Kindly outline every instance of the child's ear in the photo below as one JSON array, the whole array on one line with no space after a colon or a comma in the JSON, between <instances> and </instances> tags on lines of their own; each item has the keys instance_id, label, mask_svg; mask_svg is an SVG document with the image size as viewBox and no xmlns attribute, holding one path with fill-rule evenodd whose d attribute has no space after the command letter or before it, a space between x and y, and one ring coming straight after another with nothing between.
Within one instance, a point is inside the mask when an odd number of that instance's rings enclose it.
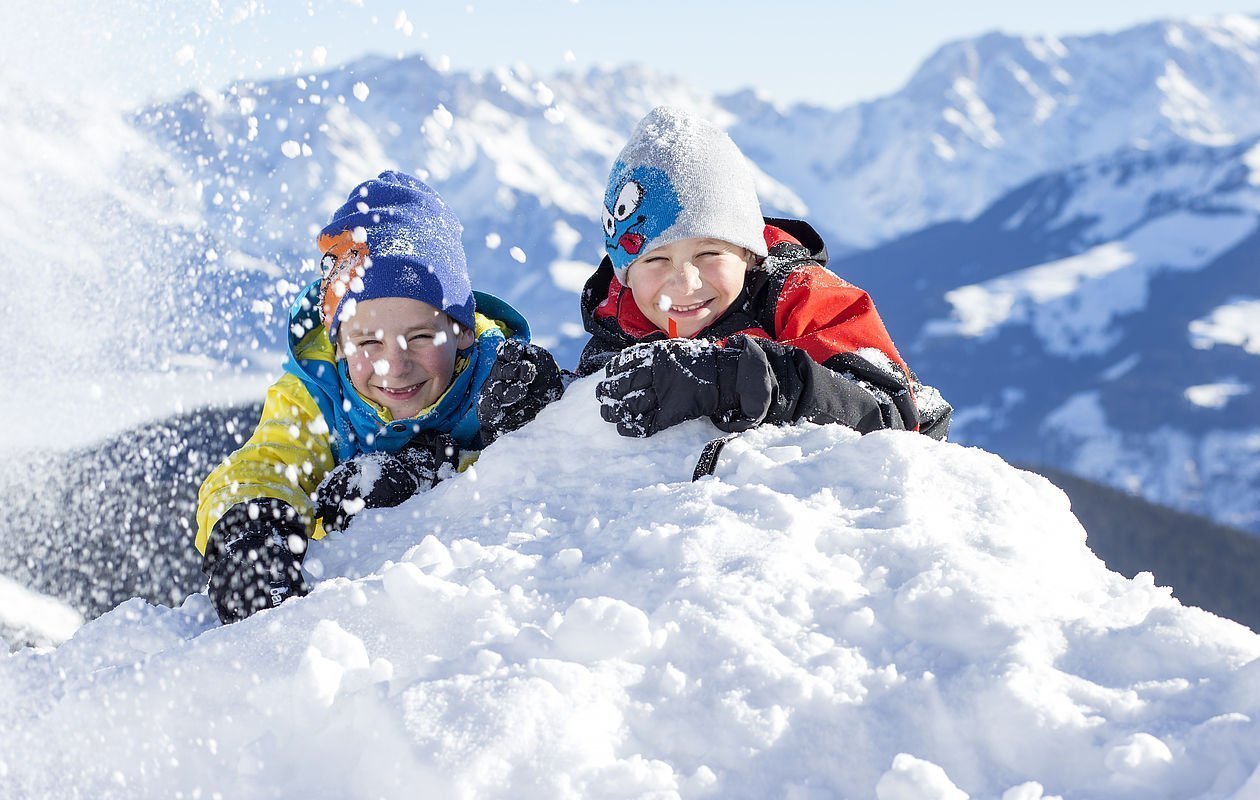
<instances>
[{"instance_id":1,"label":"child's ear","mask_svg":"<svg viewBox=\"0 0 1260 800\"><path fill-rule=\"evenodd\" d=\"M459 332L456 335L456 346L458 350L463 350L473 345L476 338L473 330L457 322L453 323L455 330Z\"/></svg>"},{"instance_id":2,"label":"child's ear","mask_svg":"<svg viewBox=\"0 0 1260 800\"><path fill-rule=\"evenodd\" d=\"M337 361L345 359L349 353L353 351L353 345L347 345L347 335L343 329L339 329L336 338L332 340L334 351L334 360Z\"/></svg>"}]
</instances>

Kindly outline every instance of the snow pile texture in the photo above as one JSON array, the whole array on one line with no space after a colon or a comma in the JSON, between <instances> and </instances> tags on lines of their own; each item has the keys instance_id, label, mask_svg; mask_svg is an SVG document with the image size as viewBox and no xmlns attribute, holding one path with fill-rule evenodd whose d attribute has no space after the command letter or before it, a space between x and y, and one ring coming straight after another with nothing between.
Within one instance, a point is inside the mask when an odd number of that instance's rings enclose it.
<instances>
[{"instance_id":1,"label":"snow pile texture","mask_svg":"<svg viewBox=\"0 0 1260 800\"><path fill-rule=\"evenodd\" d=\"M897 431L860 436L836 425L754 429L726 445L713 477L691 481L696 455L716 430L706 421L690 422L647 440L624 439L598 417L593 379L586 379L527 427L494 443L473 468L394 509L366 512L347 533L311 547L307 567L318 581L312 594L227 628L219 626L204 594L172 609L132 600L86 625L58 649L21 651L0 661L0 797L109 797L820 798L1251 798L1260 793L1260 637L1231 622L1182 605L1145 573L1132 580L1108 571L1093 554L1061 491L987 452Z\"/></svg>"}]
</instances>

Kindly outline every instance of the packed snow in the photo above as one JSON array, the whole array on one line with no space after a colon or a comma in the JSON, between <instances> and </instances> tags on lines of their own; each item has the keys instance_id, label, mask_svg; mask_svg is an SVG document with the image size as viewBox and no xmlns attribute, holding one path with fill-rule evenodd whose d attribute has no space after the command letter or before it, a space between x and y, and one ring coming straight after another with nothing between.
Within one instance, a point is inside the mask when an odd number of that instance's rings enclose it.
<instances>
[{"instance_id":1,"label":"packed snow","mask_svg":"<svg viewBox=\"0 0 1260 800\"><path fill-rule=\"evenodd\" d=\"M43 647L59 645L75 633L84 623L83 615L62 601L36 592L0 575L0 641L10 637L13 641L30 642ZM0 643L0 650L8 650Z\"/></svg>"},{"instance_id":2,"label":"packed snow","mask_svg":"<svg viewBox=\"0 0 1260 800\"><path fill-rule=\"evenodd\" d=\"M689 422L646 440L622 438L598 416L593 378L577 382L533 423L488 447L474 467L395 509L366 512L342 535L313 545L307 556L314 592L225 629L202 594L173 609L133 600L88 623L57 649L25 649L0 661L0 797L76 797L879 798L1254 798L1260 790L1260 637L1234 623L1182 605L1144 573L1131 580L1109 571L1092 553L1064 495L1041 477L1014 469L992 454L899 431L860 436L836 425L751 430L727 443L713 476L691 481L696 456L717 430L707 421Z\"/></svg>"}]
</instances>

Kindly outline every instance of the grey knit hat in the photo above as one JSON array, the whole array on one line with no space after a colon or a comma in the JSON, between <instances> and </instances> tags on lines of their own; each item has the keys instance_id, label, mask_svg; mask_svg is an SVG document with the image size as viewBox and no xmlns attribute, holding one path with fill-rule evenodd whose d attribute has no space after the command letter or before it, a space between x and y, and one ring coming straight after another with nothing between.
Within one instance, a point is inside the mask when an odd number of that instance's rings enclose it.
<instances>
[{"instance_id":1,"label":"grey knit hat","mask_svg":"<svg viewBox=\"0 0 1260 800\"><path fill-rule=\"evenodd\" d=\"M606 191L602 216L606 249L619 280L625 284L627 267L637 258L651 249L692 237L714 238L745 248L760 257L767 256L763 220L750 165L728 134L702 118L662 105L652 110L640 121L613 166Z\"/></svg>"}]
</instances>

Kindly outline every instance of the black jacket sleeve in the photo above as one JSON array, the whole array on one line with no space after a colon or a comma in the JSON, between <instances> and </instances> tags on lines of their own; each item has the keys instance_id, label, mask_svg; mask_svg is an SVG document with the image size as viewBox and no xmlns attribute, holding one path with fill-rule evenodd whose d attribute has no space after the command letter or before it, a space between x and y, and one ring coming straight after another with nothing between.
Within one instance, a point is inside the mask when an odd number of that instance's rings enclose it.
<instances>
[{"instance_id":1,"label":"black jacket sleeve","mask_svg":"<svg viewBox=\"0 0 1260 800\"><path fill-rule=\"evenodd\" d=\"M784 424L805 420L820 423L840 423L863 433L887 429L901 430L912 429L918 424L917 410L910 390L901 380L854 354L835 356L826 367L813 360L804 350L765 339L737 336L729 339L725 346L742 350L736 371L735 390L739 397L738 410L714 416L713 421L721 429L731 431L743 430L761 423Z\"/></svg>"}]
</instances>

